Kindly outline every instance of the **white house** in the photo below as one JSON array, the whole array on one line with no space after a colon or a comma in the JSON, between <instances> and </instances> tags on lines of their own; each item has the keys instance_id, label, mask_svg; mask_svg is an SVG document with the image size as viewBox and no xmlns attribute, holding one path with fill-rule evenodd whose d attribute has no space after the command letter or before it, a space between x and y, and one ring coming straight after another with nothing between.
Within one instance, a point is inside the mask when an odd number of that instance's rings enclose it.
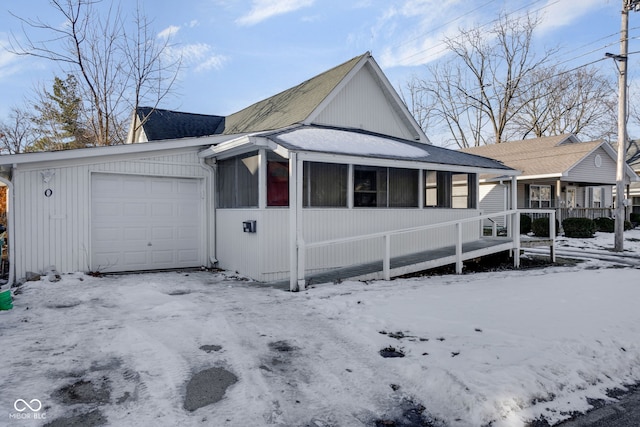
<instances>
[{"instance_id":1,"label":"white house","mask_svg":"<svg viewBox=\"0 0 640 427\"><path fill-rule=\"evenodd\" d=\"M166 129L181 127L170 120L190 120L195 116L179 114L148 114L137 131L129 135L134 144L67 151L20 154L0 157L0 181L9 186L9 214L10 282L23 278L28 271L40 272L53 264L60 272L89 271L113 272L219 266L264 282L287 280L294 291L310 277L321 272L380 262L384 277L412 271L410 266L393 267L389 258L454 246L457 255L440 257L443 262L455 262L459 271L462 267L464 246L481 240L478 175L490 173L514 178L518 172L496 161L431 145L370 54L364 54L229 117L196 117L201 125L211 126L209 136L201 128L170 135L177 139L152 138L159 123ZM466 258L493 251L517 248L517 238L466 252ZM423 260L413 262L413 269L435 264Z\"/></svg>"}]
</instances>

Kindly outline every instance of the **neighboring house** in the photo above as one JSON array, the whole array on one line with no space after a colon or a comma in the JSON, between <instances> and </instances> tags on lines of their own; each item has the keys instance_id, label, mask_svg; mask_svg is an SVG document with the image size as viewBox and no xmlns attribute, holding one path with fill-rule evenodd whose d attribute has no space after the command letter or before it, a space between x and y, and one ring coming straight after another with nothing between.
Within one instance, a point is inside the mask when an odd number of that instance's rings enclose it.
<instances>
[{"instance_id":1,"label":"neighboring house","mask_svg":"<svg viewBox=\"0 0 640 427\"><path fill-rule=\"evenodd\" d=\"M632 182L628 187L627 194L628 192L627 198L629 202L630 209L632 213L640 214L640 182ZM640 141L636 140L632 140L628 152L629 166L640 176Z\"/></svg>"},{"instance_id":2,"label":"neighboring house","mask_svg":"<svg viewBox=\"0 0 640 427\"><path fill-rule=\"evenodd\" d=\"M556 217L560 222L566 217L611 217L613 213L613 187L616 183L616 152L608 143L601 141L581 142L573 134L508 142L463 149L461 151L495 159L510 167L523 172L517 179L517 209L556 209ZM487 212L503 210L508 200L510 182L503 182L499 176L483 176L480 192L480 207ZM639 180L631 168L626 166L625 177L627 184Z\"/></svg>"},{"instance_id":3,"label":"neighboring house","mask_svg":"<svg viewBox=\"0 0 640 427\"><path fill-rule=\"evenodd\" d=\"M56 152L29 153L0 157L0 180L10 188L9 236L12 279L23 277L30 271L39 272L52 265L62 272L87 271L115 272L217 266L266 282L288 281L293 291L312 275L341 268L380 262L384 278L437 264L422 259L409 266L391 266L389 259L422 251L455 247L455 256L440 255L439 263L456 263L457 272L462 270L462 260L488 253L519 248L517 237L466 250L482 240L478 202L478 175L490 174L513 178L519 173L500 162L431 145L372 57L366 53L290 89L226 117L193 115L159 110L152 112L132 140L150 142ZM193 121L201 124L210 121L202 130Z\"/></svg>"},{"instance_id":4,"label":"neighboring house","mask_svg":"<svg viewBox=\"0 0 640 427\"><path fill-rule=\"evenodd\" d=\"M134 114L127 138L127 143L136 143L171 139L192 138L220 134L224 131L225 123L225 117L223 116L198 114L179 112L148 107L138 107Z\"/></svg>"}]
</instances>

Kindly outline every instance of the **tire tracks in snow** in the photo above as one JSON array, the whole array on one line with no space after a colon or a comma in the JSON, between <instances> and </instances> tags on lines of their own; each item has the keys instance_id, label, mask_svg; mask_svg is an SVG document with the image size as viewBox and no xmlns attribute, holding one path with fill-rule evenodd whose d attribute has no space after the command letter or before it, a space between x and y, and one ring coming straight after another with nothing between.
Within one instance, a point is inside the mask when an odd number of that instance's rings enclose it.
<instances>
[{"instance_id":1,"label":"tire tracks in snow","mask_svg":"<svg viewBox=\"0 0 640 427\"><path fill-rule=\"evenodd\" d=\"M232 362L240 373L240 382L244 381L252 400L261 401L263 422L273 425L303 425L307 423L319 425L353 425L370 423L379 409L389 400L390 384L398 382L398 378L385 369L385 360L380 357L376 347L364 355L362 343L357 343L344 332L345 325L341 325L314 310L303 298L307 298L304 293L290 294L275 290L256 289L249 287L236 291L244 294L254 292L272 292L267 299L264 294L257 301L243 301L239 295L237 303L241 310L231 309L223 314L227 317L231 331L237 338L238 349L232 353L244 353L247 357ZM294 322L296 331L306 331L303 335L294 336L287 332L287 325ZM244 345L247 351L241 351Z\"/></svg>"}]
</instances>

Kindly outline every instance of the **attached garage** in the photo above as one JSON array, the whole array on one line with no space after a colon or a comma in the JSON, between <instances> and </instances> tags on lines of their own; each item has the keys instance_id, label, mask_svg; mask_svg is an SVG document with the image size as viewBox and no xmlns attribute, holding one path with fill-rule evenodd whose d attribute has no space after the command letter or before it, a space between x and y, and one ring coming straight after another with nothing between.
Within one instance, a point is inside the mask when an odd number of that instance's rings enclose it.
<instances>
[{"instance_id":1,"label":"attached garage","mask_svg":"<svg viewBox=\"0 0 640 427\"><path fill-rule=\"evenodd\" d=\"M215 239L211 213L213 209L212 187L213 169L199 158L198 154L204 146L210 146L230 137L205 137L200 138L50 152L17 154L10 156L0 156L0 181L9 187L9 231L10 281L21 280L33 273L42 273L54 268L62 274L79 271L118 272L208 267L215 263Z\"/></svg>"},{"instance_id":2,"label":"attached garage","mask_svg":"<svg viewBox=\"0 0 640 427\"><path fill-rule=\"evenodd\" d=\"M151 270L196 267L202 265L203 237L203 184L201 179L168 178L164 177L94 173L91 178L91 257L90 262L92 270L105 272Z\"/></svg>"}]
</instances>

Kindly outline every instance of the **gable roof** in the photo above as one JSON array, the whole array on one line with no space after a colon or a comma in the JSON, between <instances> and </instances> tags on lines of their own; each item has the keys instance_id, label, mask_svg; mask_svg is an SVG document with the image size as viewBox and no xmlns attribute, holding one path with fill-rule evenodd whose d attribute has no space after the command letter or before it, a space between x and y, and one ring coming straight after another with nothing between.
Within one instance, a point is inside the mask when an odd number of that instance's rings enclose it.
<instances>
[{"instance_id":1,"label":"gable roof","mask_svg":"<svg viewBox=\"0 0 640 427\"><path fill-rule=\"evenodd\" d=\"M234 134L279 129L304 121L316 108L336 87L356 65L369 55L365 54L354 58L300 84L254 104L227 117L224 134Z\"/></svg>"},{"instance_id":2,"label":"gable roof","mask_svg":"<svg viewBox=\"0 0 640 427\"><path fill-rule=\"evenodd\" d=\"M145 120L142 126L148 141L152 141L207 136L212 135L221 134L224 128L225 122L225 116L188 113L147 107L138 107L136 113L138 120Z\"/></svg>"},{"instance_id":3,"label":"gable roof","mask_svg":"<svg viewBox=\"0 0 640 427\"><path fill-rule=\"evenodd\" d=\"M561 175L568 171L585 157L599 147L607 144L603 141L580 142L575 136L569 134L563 135L533 139L513 141L476 147L465 148L460 150L461 151L495 159L512 168L522 171L522 178L529 176Z\"/></svg>"},{"instance_id":4,"label":"gable roof","mask_svg":"<svg viewBox=\"0 0 640 427\"><path fill-rule=\"evenodd\" d=\"M411 130L414 139L429 143L428 139L420 127L411 115L374 60L369 52L367 52L316 76L300 84L250 106L227 117L224 133L229 134L249 133L281 129L297 124L312 125L314 120L337 94L361 70L365 67L370 71L387 101L403 123L406 128Z\"/></svg>"}]
</instances>

